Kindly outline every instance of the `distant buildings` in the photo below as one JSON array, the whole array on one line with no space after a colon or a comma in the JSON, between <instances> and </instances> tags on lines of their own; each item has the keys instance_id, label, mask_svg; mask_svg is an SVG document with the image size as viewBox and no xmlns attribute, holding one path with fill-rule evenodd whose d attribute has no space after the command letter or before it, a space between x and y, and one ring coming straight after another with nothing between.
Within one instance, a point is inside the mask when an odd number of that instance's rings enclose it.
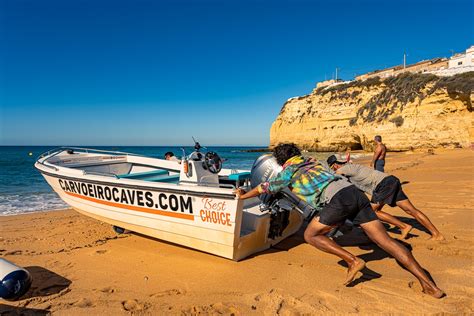
<instances>
[{"instance_id":1,"label":"distant buildings","mask_svg":"<svg viewBox=\"0 0 474 316\"><path fill-rule=\"evenodd\" d=\"M386 78L398 75L405 72L418 73L428 73L435 74L439 76L449 76L465 72L474 71L474 45L470 47L463 53L456 54L449 58L436 58L428 60L424 60L416 63L404 66L403 65L399 65L384 69L370 72L355 77L355 80L361 81L375 77ZM317 88L331 86L344 82L340 79L336 80L332 79L333 80L327 80L317 83Z\"/></svg>"},{"instance_id":2,"label":"distant buildings","mask_svg":"<svg viewBox=\"0 0 474 316\"><path fill-rule=\"evenodd\" d=\"M320 82L317 83L316 88L326 87L334 84L339 82L343 82L344 81L340 79L334 80L336 79L329 79L331 80L327 80Z\"/></svg>"},{"instance_id":3,"label":"distant buildings","mask_svg":"<svg viewBox=\"0 0 474 316\"><path fill-rule=\"evenodd\" d=\"M473 45L465 51L465 53L456 54L450 58L449 63L449 69L453 68L464 67L474 66L474 45Z\"/></svg>"},{"instance_id":4,"label":"distant buildings","mask_svg":"<svg viewBox=\"0 0 474 316\"><path fill-rule=\"evenodd\" d=\"M381 70L377 70L369 73L358 76L354 79L359 80L365 80L372 77L376 77L385 78L398 75L405 72L418 73L428 73L441 70L448 69L449 65L449 62L447 58L436 58L429 60L425 60L403 67L403 65L400 65L385 69Z\"/></svg>"}]
</instances>

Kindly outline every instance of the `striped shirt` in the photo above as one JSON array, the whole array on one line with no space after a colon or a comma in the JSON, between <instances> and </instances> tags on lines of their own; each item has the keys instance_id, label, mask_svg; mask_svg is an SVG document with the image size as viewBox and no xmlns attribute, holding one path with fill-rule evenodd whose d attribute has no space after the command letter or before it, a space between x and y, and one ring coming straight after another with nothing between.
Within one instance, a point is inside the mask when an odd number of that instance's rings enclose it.
<instances>
[{"instance_id":1,"label":"striped shirt","mask_svg":"<svg viewBox=\"0 0 474 316\"><path fill-rule=\"evenodd\" d=\"M321 202L322 193L329 184L339 178L338 176L333 174L318 161L311 158L304 158L301 156L294 156L286 161L281 172L276 177L271 179L267 182L260 184L259 188L259 192L264 193L275 193L282 190L287 187L296 195L314 207L318 207Z\"/></svg>"}]
</instances>

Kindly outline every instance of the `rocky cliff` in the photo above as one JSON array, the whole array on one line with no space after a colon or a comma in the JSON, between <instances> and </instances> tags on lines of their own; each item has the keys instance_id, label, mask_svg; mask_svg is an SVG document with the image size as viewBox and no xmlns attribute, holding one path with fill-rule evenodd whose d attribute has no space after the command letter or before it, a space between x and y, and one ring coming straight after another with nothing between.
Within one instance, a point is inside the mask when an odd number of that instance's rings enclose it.
<instances>
[{"instance_id":1,"label":"rocky cliff","mask_svg":"<svg viewBox=\"0 0 474 316\"><path fill-rule=\"evenodd\" d=\"M454 147L469 147L474 140L473 110L474 96L474 71L450 77L439 77L432 75L407 73L383 80L376 78L316 89L309 95L290 99L283 106L270 131L270 148L282 142L293 142L304 149L320 151L334 151L349 148L371 150L374 135L381 135L389 150L407 150L419 148Z\"/></svg>"}]
</instances>

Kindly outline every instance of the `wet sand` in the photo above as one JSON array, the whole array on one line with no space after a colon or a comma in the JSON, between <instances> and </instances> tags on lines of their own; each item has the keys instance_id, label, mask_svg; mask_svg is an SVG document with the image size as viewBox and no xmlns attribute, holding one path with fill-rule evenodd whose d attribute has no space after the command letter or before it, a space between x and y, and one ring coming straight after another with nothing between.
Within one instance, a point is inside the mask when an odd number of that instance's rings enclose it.
<instances>
[{"instance_id":1,"label":"wet sand","mask_svg":"<svg viewBox=\"0 0 474 316\"><path fill-rule=\"evenodd\" d=\"M22 300L15 302L0 301L0 315L16 314L101 315L149 314L196 315L201 314L254 315L345 314L349 313L374 314L472 314L474 291L473 241L474 181L474 150L461 150L435 150L433 155L425 152L411 153L388 153L386 170L405 181L404 189L414 204L425 212L446 237L444 243L426 240L429 236L414 220L397 208L383 208L416 227L405 242L412 247L413 254L447 294L445 298L437 300L421 293L421 288L415 278L374 245L350 246L348 250L358 255L368 263L364 274L348 287L343 286L346 270L337 257L316 250L304 242L301 231L273 248L242 261L236 262L134 234L116 235L110 226L68 210L0 217L0 255L28 269L35 280L31 289ZM396 238L400 236L398 230L390 228L390 234Z\"/></svg>"}]
</instances>

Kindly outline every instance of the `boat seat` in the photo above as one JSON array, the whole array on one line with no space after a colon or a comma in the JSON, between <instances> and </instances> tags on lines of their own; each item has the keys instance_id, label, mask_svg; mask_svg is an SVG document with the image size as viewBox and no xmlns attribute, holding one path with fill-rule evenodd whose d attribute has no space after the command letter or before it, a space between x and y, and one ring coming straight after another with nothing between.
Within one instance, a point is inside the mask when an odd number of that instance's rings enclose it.
<instances>
[{"instance_id":1,"label":"boat seat","mask_svg":"<svg viewBox=\"0 0 474 316\"><path fill-rule=\"evenodd\" d=\"M228 176L229 180L238 181L249 179L250 179L251 173L252 172L239 172L241 173L237 173L231 174Z\"/></svg>"},{"instance_id":2,"label":"boat seat","mask_svg":"<svg viewBox=\"0 0 474 316\"><path fill-rule=\"evenodd\" d=\"M159 169L152 171L128 174L125 174L117 175L118 178L138 179L143 179L151 177L151 176L166 175L168 174L168 171Z\"/></svg>"},{"instance_id":3,"label":"boat seat","mask_svg":"<svg viewBox=\"0 0 474 316\"><path fill-rule=\"evenodd\" d=\"M177 184L179 181L180 175L178 174L174 175L166 176L159 176L148 179L146 180L149 181L158 182L173 183Z\"/></svg>"}]
</instances>

